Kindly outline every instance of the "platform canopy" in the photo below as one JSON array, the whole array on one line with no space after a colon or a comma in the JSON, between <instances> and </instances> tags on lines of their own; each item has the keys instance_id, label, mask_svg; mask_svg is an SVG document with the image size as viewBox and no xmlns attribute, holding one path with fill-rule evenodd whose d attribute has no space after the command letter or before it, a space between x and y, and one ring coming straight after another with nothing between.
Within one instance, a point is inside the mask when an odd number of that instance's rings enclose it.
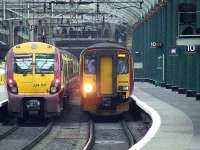
<instances>
[{"instance_id":1,"label":"platform canopy","mask_svg":"<svg viewBox=\"0 0 200 150\"><path fill-rule=\"evenodd\" d=\"M159 3L159 2L163 0L3 0L0 6L0 10L6 9L11 12L14 13L16 18L47 18L58 19L62 23L70 23L79 22L77 23L86 22L90 23L95 22L102 22L102 23L106 22L119 24L127 26L131 26L141 19L149 12L153 9L155 5ZM1 19L14 19L14 18L2 15Z\"/></svg>"}]
</instances>

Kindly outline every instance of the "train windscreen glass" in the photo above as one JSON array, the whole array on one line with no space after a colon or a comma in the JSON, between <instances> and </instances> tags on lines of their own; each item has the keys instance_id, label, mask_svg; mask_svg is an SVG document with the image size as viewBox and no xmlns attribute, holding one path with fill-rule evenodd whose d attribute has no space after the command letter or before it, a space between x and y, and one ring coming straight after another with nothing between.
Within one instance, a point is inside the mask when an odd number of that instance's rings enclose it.
<instances>
[{"instance_id":1,"label":"train windscreen glass","mask_svg":"<svg viewBox=\"0 0 200 150\"><path fill-rule=\"evenodd\" d=\"M96 60L94 55L87 55L85 58L85 68L84 66L85 70L85 73L90 74L95 74L96 72Z\"/></svg>"},{"instance_id":2,"label":"train windscreen glass","mask_svg":"<svg viewBox=\"0 0 200 150\"><path fill-rule=\"evenodd\" d=\"M128 58L126 57L118 57L117 68L118 75L119 74L127 74L128 72Z\"/></svg>"},{"instance_id":3,"label":"train windscreen glass","mask_svg":"<svg viewBox=\"0 0 200 150\"><path fill-rule=\"evenodd\" d=\"M50 73L53 73L54 71L54 65L55 63L54 54L36 54L35 58L36 70L35 72L38 73L48 73L46 74Z\"/></svg>"},{"instance_id":4,"label":"train windscreen glass","mask_svg":"<svg viewBox=\"0 0 200 150\"><path fill-rule=\"evenodd\" d=\"M16 55L14 58L14 72L18 74L27 74L32 73L32 61L33 63L32 55Z\"/></svg>"}]
</instances>

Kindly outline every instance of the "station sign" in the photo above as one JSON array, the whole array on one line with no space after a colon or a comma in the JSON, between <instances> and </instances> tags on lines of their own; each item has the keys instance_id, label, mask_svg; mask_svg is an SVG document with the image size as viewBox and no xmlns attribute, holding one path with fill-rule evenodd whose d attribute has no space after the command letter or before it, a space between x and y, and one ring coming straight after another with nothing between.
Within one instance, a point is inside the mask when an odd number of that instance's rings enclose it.
<instances>
[{"instance_id":1,"label":"station sign","mask_svg":"<svg viewBox=\"0 0 200 150\"><path fill-rule=\"evenodd\" d=\"M187 52L190 53L194 53L198 50L196 50L196 46L194 45L188 45L187 48Z\"/></svg>"},{"instance_id":2,"label":"station sign","mask_svg":"<svg viewBox=\"0 0 200 150\"><path fill-rule=\"evenodd\" d=\"M151 42L150 45L151 48L161 48L163 44L160 42Z\"/></svg>"},{"instance_id":3,"label":"station sign","mask_svg":"<svg viewBox=\"0 0 200 150\"><path fill-rule=\"evenodd\" d=\"M178 47L180 50L184 50L185 53L190 54L196 53L200 53L200 45L186 45L182 46L178 46Z\"/></svg>"},{"instance_id":4,"label":"station sign","mask_svg":"<svg viewBox=\"0 0 200 150\"><path fill-rule=\"evenodd\" d=\"M134 69L143 69L143 63L141 62L135 62L134 65Z\"/></svg>"},{"instance_id":5,"label":"station sign","mask_svg":"<svg viewBox=\"0 0 200 150\"><path fill-rule=\"evenodd\" d=\"M170 54L168 55L173 56L178 56L178 52L177 48L174 48L170 49L169 53L170 51Z\"/></svg>"}]
</instances>

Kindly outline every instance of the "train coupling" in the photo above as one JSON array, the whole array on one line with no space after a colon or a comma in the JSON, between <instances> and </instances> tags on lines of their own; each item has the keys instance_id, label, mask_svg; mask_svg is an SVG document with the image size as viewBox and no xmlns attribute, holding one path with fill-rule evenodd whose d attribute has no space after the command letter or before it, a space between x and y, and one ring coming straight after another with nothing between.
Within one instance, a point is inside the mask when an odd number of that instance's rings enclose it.
<instances>
[{"instance_id":1,"label":"train coupling","mask_svg":"<svg viewBox=\"0 0 200 150\"><path fill-rule=\"evenodd\" d=\"M40 101L36 99L33 99L26 101L25 105L26 109L30 114L34 114L39 112L40 110Z\"/></svg>"},{"instance_id":2,"label":"train coupling","mask_svg":"<svg viewBox=\"0 0 200 150\"><path fill-rule=\"evenodd\" d=\"M102 105L103 106L107 107L112 106L112 100L109 98L105 98L107 97L103 98Z\"/></svg>"}]
</instances>

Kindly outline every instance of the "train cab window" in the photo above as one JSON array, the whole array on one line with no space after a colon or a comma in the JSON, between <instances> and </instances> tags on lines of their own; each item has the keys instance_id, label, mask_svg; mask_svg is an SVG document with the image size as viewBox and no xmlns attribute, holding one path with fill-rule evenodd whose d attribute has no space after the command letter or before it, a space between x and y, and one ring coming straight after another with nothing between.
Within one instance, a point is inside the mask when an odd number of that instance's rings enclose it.
<instances>
[{"instance_id":1,"label":"train cab window","mask_svg":"<svg viewBox=\"0 0 200 150\"><path fill-rule=\"evenodd\" d=\"M90 74L95 74L96 72L96 61L95 56L89 55L85 57L85 73Z\"/></svg>"},{"instance_id":2,"label":"train cab window","mask_svg":"<svg viewBox=\"0 0 200 150\"><path fill-rule=\"evenodd\" d=\"M118 74L127 74L128 72L128 58L124 57L122 58L118 58L117 65L117 70Z\"/></svg>"},{"instance_id":3,"label":"train cab window","mask_svg":"<svg viewBox=\"0 0 200 150\"><path fill-rule=\"evenodd\" d=\"M35 58L36 68L35 72L38 73L53 73L54 71L54 65L55 61L54 56L53 54L36 54Z\"/></svg>"},{"instance_id":4,"label":"train cab window","mask_svg":"<svg viewBox=\"0 0 200 150\"><path fill-rule=\"evenodd\" d=\"M14 59L14 72L18 74L25 74L32 73L32 64L33 60L32 59L32 55L16 55Z\"/></svg>"}]
</instances>

